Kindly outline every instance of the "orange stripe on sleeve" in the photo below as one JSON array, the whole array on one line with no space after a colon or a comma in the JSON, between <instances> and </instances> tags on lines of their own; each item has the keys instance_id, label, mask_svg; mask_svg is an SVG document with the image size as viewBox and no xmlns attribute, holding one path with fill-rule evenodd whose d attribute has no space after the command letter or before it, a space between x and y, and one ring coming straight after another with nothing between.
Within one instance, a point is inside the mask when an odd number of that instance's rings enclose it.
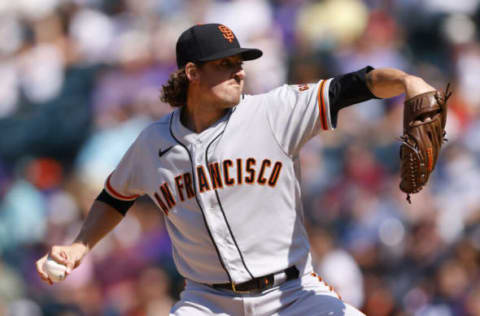
<instances>
[{"instance_id":1,"label":"orange stripe on sleeve","mask_svg":"<svg viewBox=\"0 0 480 316\"><path fill-rule=\"evenodd\" d=\"M112 175L110 173L110 175L107 179L106 183L106 187L108 191L108 192L112 194L114 198L125 200L131 200L135 199L139 197L139 195L133 195L129 196L123 195L119 193L114 189L113 188L110 183L110 179Z\"/></svg>"},{"instance_id":2,"label":"orange stripe on sleeve","mask_svg":"<svg viewBox=\"0 0 480 316\"><path fill-rule=\"evenodd\" d=\"M326 81L327 80L322 80L318 92L318 103L320 115L320 120L322 125L322 129L324 130L328 130L328 126L327 122L325 105L324 98L324 88Z\"/></svg>"}]
</instances>

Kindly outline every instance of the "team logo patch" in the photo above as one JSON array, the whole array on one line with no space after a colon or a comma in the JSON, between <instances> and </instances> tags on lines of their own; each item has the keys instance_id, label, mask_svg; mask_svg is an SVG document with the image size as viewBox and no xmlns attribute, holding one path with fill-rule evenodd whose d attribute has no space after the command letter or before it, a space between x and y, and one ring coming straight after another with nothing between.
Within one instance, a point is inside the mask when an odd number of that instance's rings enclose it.
<instances>
[{"instance_id":1,"label":"team logo patch","mask_svg":"<svg viewBox=\"0 0 480 316\"><path fill-rule=\"evenodd\" d=\"M225 39L232 43L235 37L232 31L227 27L223 25L218 26L219 29L222 33Z\"/></svg>"},{"instance_id":2,"label":"team logo patch","mask_svg":"<svg viewBox=\"0 0 480 316\"><path fill-rule=\"evenodd\" d=\"M298 89L300 92L305 91L309 89L309 86L306 84L299 84L298 87Z\"/></svg>"}]
</instances>

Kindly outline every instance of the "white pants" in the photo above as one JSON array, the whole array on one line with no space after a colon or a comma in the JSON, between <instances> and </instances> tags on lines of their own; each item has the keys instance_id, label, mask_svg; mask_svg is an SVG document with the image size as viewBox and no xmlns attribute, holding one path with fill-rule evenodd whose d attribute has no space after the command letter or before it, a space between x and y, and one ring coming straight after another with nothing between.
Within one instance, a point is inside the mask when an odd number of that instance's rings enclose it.
<instances>
[{"instance_id":1,"label":"white pants","mask_svg":"<svg viewBox=\"0 0 480 316\"><path fill-rule=\"evenodd\" d=\"M241 315L249 316L289 315L356 316L365 316L364 314L341 300L337 294L315 276L308 274L299 279L291 280L280 285L256 294L236 294L227 290L218 290L206 285L201 284L188 280L185 290L181 293L181 300L171 308L170 315L183 316L226 315L232 316Z\"/></svg>"}]
</instances>

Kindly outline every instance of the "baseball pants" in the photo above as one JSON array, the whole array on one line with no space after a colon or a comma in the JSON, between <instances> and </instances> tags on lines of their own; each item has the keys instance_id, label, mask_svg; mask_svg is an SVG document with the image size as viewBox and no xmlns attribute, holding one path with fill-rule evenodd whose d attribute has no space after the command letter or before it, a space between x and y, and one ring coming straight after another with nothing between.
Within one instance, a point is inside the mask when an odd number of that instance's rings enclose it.
<instances>
[{"instance_id":1,"label":"baseball pants","mask_svg":"<svg viewBox=\"0 0 480 316\"><path fill-rule=\"evenodd\" d=\"M285 316L290 315L295 316L299 315L338 316L365 316L363 313L341 300L337 294L327 285L316 276L312 274L306 274L301 278L285 282L280 285L259 293L251 294L236 294L228 290L218 290L204 284L188 281L184 290L181 294L181 300L175 304L171 310L169 315L182 316L225 315L237 316L263 316L278 315Z\"/></svg>"}]
</instances>

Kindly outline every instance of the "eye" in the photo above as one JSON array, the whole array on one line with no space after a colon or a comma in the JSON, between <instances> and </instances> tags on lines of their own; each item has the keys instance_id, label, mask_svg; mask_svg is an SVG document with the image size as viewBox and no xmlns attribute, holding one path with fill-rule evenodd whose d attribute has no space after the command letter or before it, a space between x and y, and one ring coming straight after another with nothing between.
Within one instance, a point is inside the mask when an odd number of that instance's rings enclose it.
<instances>
[{"instance_id":1,"label":"eye","mask_svg":"<svg viewBox=\"0 0 480 316\"><path fill-rule=\"evenodd\" d=\"M219 64L218 64L220 68L228 70L232 69L241 68L243 67L243 61L234 61L227 59L223 60L221 60Z\"/></svg>"}]
</instances>

